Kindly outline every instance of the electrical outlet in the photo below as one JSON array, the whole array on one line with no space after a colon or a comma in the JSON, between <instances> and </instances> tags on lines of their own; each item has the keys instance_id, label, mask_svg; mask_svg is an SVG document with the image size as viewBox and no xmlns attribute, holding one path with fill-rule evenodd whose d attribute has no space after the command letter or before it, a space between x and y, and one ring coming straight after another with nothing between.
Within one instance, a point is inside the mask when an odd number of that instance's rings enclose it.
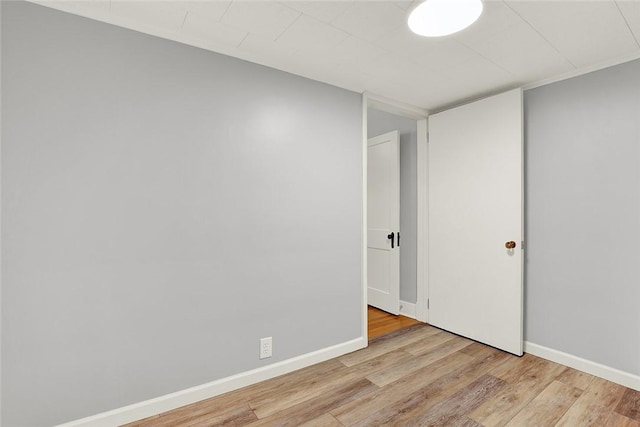
<instances>
[{"instance_id":1,"label":"electrical outlet","mask_svg":"<svg viewBox=\"0 0 640 427\"><path fill-rule=\"evenodd\" d=\"M272 355L272 337L268 337L260 339L260 347L259 358L261 359L270 358Z\"/></svg>"}]
</instances>

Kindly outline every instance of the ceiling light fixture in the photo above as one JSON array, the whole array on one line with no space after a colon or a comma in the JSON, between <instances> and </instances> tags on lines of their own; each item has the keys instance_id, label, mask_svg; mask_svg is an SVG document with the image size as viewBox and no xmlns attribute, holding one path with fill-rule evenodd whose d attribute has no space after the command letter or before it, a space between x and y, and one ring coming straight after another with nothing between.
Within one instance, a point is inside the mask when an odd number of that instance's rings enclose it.
<instances>
[{"instance_id":1,"label":"ceiling light fixture","mask_svg":"<svg viewBox=\"0 0 640 427\"><path fill-rule=\"evenodd\" d=\"M475 22L481 14L483 9L483 5L481 0L426 0L415 8L408 17L408 27L415 33L422 36L431 37L436 37L445 36L463 30Z\"/></svg>"}]
</instances>

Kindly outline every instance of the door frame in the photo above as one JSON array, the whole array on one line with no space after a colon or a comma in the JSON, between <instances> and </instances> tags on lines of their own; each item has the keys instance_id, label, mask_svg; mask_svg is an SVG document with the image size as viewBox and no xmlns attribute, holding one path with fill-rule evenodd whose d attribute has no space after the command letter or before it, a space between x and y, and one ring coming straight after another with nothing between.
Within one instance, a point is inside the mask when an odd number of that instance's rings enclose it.
<instances>
[{"instance_id":1,"label":"door frame","mask_svg":"<svg viewBox=\"0 0 640 427\"><path fill-rule=\"evenodd\" d=\"M367 217L367 165L367 155L368 139L367 130L368 118L367 109L372 108L416 120L417 124L417 254L417 287L416 320L423 322L428 321L428 255L427 251L428 227L428 137L427 122L429 111L374 94L365 91L362 95L362 189L362 227L361 234L362 238L361 267L362 289L362 335L365 347L368 343L367 314L368 303L367 298L368 285L367 270L367 232L368 228Z\"/></svg>"}]
</instances>

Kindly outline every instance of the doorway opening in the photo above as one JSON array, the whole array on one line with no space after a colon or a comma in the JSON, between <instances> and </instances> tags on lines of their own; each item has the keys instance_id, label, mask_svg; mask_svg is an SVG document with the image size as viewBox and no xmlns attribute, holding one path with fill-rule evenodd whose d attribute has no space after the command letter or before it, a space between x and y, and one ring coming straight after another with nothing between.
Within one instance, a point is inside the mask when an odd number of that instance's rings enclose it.
<instances>
[{"instance_id":1,"label":"doorway opening","mask_svg":"<svg viewBox=\"0 0 640 427\"><path fill-rule=\"evenodd\" d=\"M420 194L420 189L426 197L424 175L419 172L419 166L424 166L424 157L426 149L426 111L418 111L395 105L365 95L365 137L367 161L367 194L365 208L367 212L365 234L367 241L365 259L366 276L365 301L369 304L364 307L367 336L371 338L426 321L426 286L424 241L426 236L425 221L419 218L424 212L424 199ZM392 139L393 134L397 134L396 149L378 148ZM381 200L379 190L386 192L395 185L397 189L396 194ZM386 304L380 304L380 292L388 292L391 297L386 299ZM391 166L380 168L382 153ZM380 218L385 216L397 219L381 223ZM386 155L397 150L396 157L387 160ZM394 250L397 257L395 261L389 256ZM394 283L397 289L390 289ZM377 215L382 210L385 215Z\"/></svg>"},{"instance_id":2,"label":"doorway opening","mask_svg":"<svg viewBox=\"0 0 640 427\"><path fill-rule=\"evenodd\" d=\"M396 315L402 306L404 315L415 318L415 305L417 301L417 121L415 120L369 107L367 115L367 137L369 141L389 132L398 131L397 158L385 158L381 160L393 162L399 167L395 177L382 165L378 168L374 168L371 149L369 149L368 176L368 233L372 234L373 227L381 227L373 219L381 216L385 219L395 217L396 223L383 233L396 233L400 235L400 240L384 242L389 249L399 252L399 263L390 265L383 271L391 276L397 275L399 279L383 285L399 286L399 299L393 308L376 307ZM372 193L379 189L392 194L393 186L397 187L395 194L396 200L376 204ZM369 274L382 274L375 266L377 259L371 257L372 251L370 251L368 260L369 264ZM373 282L377 282L376 277L368 277L370 289ZM369 244L371 247L373 238L369 237ZM370 297L369 304L376 305ZM383 169L384 175L380 174L379 169ZM371 176L378 173L383 176Z\"/></svg>"}]
</instances>

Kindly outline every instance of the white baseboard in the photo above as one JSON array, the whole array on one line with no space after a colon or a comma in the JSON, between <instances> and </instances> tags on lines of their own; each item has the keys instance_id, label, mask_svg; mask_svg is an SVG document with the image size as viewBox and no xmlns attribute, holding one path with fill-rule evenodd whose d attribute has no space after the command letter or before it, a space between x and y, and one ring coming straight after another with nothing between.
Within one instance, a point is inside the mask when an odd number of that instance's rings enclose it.
<instances>
[{"instance_id":1,"label":"white baseboard","mask_svg":"<svg viewBox=\"0 0 640 427\"><path fill-rule=\"evenodd\" d=\"M56 427L112 427L138 420L206 399L253 384L352 352L367 346L367 340L361 337L350 341L269 365L194 387L92 416L62 424Z\"/></svg>"},{"instance_id":2,"label":"white baseboard","mask_svg":"<svg viewBox=\"0 0 640 427\"><path fill-rule=\"evenodd\" d=\"M524 352L573 368L599 377L600 377L632 389L640 391L640 376L626 372L604 365L553 349L529 342L524 342Z\"/></svg>"},{"instance_id":3,"label":"white baseboard","mask_svg":"<svg viewBox=\"0 0 640 427\"><path fill-rule=\"evenodd\" d=\"M404 316L416 319L416 305L415 303L411 303L404 301L400 300L400 314Z\"/></svg>"}]
</instances>

